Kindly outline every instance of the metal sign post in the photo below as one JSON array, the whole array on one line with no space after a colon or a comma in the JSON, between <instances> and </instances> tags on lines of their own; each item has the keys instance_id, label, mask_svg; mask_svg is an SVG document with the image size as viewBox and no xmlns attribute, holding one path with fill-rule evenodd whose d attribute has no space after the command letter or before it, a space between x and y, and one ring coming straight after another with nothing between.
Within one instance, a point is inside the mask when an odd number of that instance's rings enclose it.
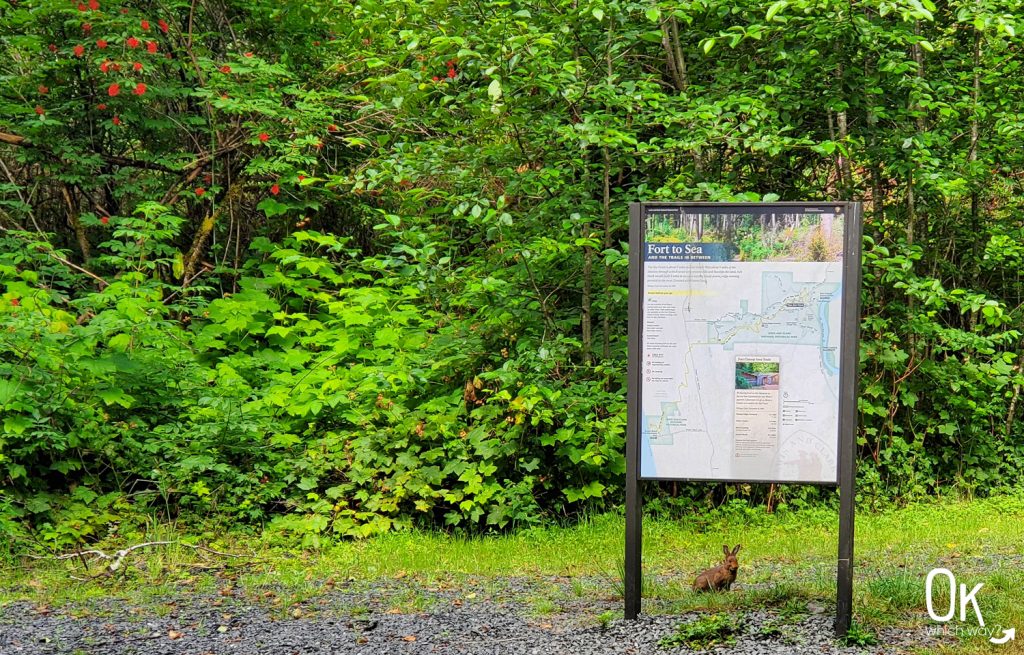
<instances>
[{"instance_id":1,"label":"metal sign post","mask_svg":"<svg viewBox=\"0 0 1024 655\"><path fill-rule=\"evenodd\" d=\"M630 210L626 512L624 590L625 618L635 620L642 608L642 481L657 480L816 484L840 487L836 630L840 636L850 630L852 611L855 452L860 285L861 203L631 203ZM833 320L832 305L839 304L839 321ZM705 402L714 403L713 411L698 411ZM733 406L726 404L732 388ZM835 238L841 225L842 243Z\"/></svg>"}]
</instances>

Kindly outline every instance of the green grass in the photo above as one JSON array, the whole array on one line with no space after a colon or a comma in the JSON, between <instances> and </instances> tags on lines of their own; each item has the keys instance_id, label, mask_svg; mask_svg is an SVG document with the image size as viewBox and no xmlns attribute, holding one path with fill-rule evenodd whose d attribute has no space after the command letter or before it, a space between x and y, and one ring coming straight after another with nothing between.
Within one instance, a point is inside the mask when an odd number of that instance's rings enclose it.
<instances>
[{"instance_id":1,"label":"green grass","mask_svg":"<svg viewBox=\"0 0 1024 655\"><path fill-rule=\"evenodd\" d=\"M871 646L878 643L877 634L869 627L864 626L855 621L840 641L845 645L850 646Z\"/></svg>"},{"instance_id":2,"label":"green grass","mask_svg":"<svg viewBox=\"0 0 1024 655\"><path fill-rule=\"evenodd\" d=\"M708 650L717 646L730 646L735 644L735 635L742 628L743 618L725 614L711 614L698 617L691 621L680 623L677 627L675 632L662 638L658 644L663 648L669 649L681 646L694 650Z\"/></svg>"},{"instance_id":3,"label":"green grass","mask_svg":"<svg viewBox=\"0 0 1024 655\"><path fill-rule=\"evenodd\" d=\"M52 606L104 596L122 596L143 604L185 590L212 593L231 587L233 593L270 603L264 595L273 594L283 608L317 597L351 578L355 584L391 579L403 585L474 589L483 597L501 595L504 577L526 577L539 581L535 597L524 600L538 615L561 610L563 601L613 600L621 597L623 517L606 513L567 528L536 528L510 535L470 538L418 531L391 534L365 541L337 543L316 551L294 549L270 534L259 538L226 535L218 540L217 550L256 553L254 560L221 558L174 545L132 553L124 576L76 583L69 575L83 575L76 562L16 561L0 568L0 604L18 599ZM811 601L832 611L837 527L836 513L821 507L802 511L768 515L759 510L713 514L676 521L650 520L644 521L644 612L674 613L697 610L721 611L768 607L786 617L798 617ZM1024 611L1018 597L1024 580L1018 560L999 566L1004 559L1020 555L1024 538L1024 498L1008 496L982 500L926 503L892 511L858 514L855 535L855 608L860 625L873 630L890 626L923 631L931 623L924 611L924 579L930 569L941 565L954 571L960 583L987 585L978 596L987 624L1024 629ZM738 579L731 593L694 594L689 586L697 572L720 561L722 543L743 543ZM413 595L396 598L396 607L404 612L429 609L429 599ZM951 652L990 652L986 637L968 637ZM164 526L145 539L177 537ZM1013 642L997 648L1000 653L1021 652ZM106 549L128 545L112 543L99 546Z\"/></svg>"}]
</instances>

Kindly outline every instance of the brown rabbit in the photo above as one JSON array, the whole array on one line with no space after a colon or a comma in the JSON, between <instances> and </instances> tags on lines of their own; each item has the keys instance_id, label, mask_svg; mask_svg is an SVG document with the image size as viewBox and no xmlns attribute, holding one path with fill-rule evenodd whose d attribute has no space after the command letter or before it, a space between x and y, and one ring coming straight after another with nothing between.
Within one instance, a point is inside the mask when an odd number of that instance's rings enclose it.
<instances>
[{"instance_id":1,"label":"brown rabbit","mask_svg":"<svg viewBox=\"0 0 1024 655\"><path fill-rule=\"evenodd\" d=\"M728 545L722 545L725 558L722 564L704 571L698 575L692 586L694 590L699 592L729 590L737 575L738 567L738 560L736 556L742 546L738 544L730 551Z\"/></svg>"}]
</instances>

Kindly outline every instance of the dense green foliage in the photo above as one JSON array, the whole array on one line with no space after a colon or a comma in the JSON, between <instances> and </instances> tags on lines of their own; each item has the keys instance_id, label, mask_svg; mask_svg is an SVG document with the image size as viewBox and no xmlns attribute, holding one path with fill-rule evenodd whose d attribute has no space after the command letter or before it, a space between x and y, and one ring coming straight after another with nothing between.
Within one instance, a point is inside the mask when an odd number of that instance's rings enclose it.
<instances>
[{"instance_id":1,"label":"dense green foliage","mask_svg":"<svg viewBox=\"0 0 1024 655\"><path fill-rule=\"evenodd\" d=\"M133 509L272 524L314 542L322 534L362 536L414 523L500 530L617 501L623 473L626 207L633 200L861 199L866 202L860 480L863 499L883 503L954 489L983 492L1011 484L1024 470L1024 423L1020 416L1024 242L1021 200L1022 57L1016 31L1021 3L974 0L934 6L929 0L684 2L422 3L394 0L343 5L322 2L70 3L66 0L0 1L0 164L0 529L63 546L108 530ZM762 498L767 489L722 486L713 492ZM784 503L814 492L786 488L770 492Z\"/></svg>"}]
</instances>

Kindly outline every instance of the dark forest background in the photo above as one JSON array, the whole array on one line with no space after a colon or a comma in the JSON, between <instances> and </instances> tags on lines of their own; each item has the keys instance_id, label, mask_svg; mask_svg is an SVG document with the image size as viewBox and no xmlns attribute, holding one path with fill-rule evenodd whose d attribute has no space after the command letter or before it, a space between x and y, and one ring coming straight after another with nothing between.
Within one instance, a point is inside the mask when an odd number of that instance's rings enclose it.
<instances>
[{"instance_id":1,"label":"dark forest background","mask_svg":"<svg viewBox=\"0 0 1024 655\"><path fill-rule=\"evenodd\" d=\"M618 504L623 481L627 203L639 200L862 200L865 204L859 501L872 508L934 495L988 494L1015 485L1024 470L1024 409L1020 408L1024 267L1022 5L1014 1L830 0L634 2L429 2L0 0L0 528L0 532L58 548L103 536L134 516L266 526L314 543L323 536L365 536L412 524L487 531L563 519ZM828 500L833 493L810 487L674 486L653 489L656 507L706 506L734 499L776 507Z\"/></svg>"}]
</instances>

